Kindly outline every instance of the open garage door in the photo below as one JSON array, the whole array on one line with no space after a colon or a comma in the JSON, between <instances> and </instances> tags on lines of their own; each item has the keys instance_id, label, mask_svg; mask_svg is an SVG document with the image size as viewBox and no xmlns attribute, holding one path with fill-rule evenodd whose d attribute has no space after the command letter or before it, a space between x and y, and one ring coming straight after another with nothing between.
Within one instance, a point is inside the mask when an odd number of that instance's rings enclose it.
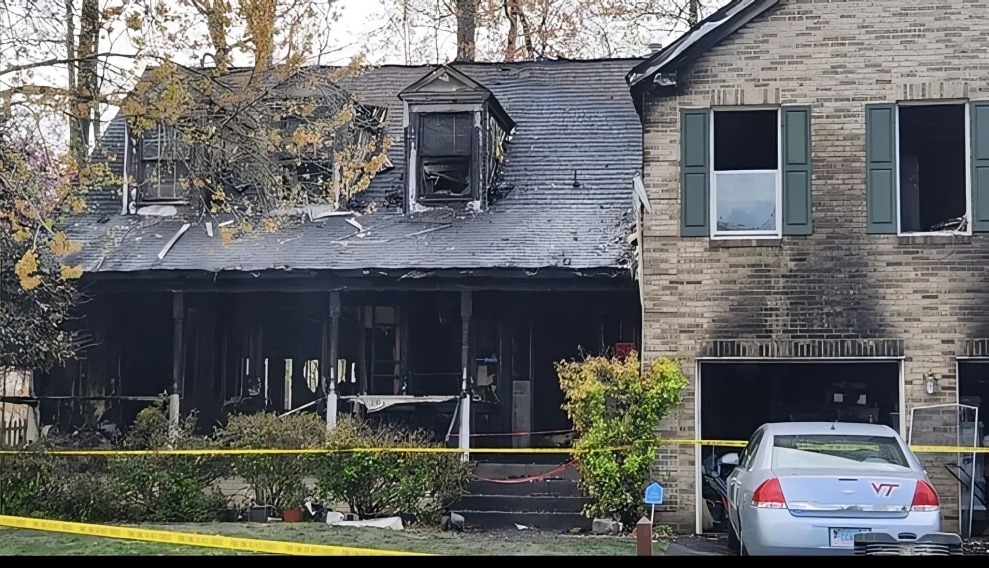
<instances>
[{"instance_id":1,"label":"open garage door","mask_svg":"<svg viewBox=\"0 0 989 568\"><path fill-rule=\"evenodd\" d=\"M881 423L900 431L900 362L895 360L869 361L815 361L811 362L749 361L723 361L711 360L700 363L699 374L700 438L707 440L748 440L754 431L764 423L795 421L831 421ZM702 446L701 499L697 502L705 504L698 511L698 529L704 532L724 532L728 524L723 512L724 501L718 489L720 479L725 479L730 472L718 467L718 457L726 453L740 451L738 447Z\"/></svg>"},{"instance_id":2,"label":"open garage door","mask_svg":"<svg viewBox=\"0 0 989 568\"><path fill-rule=\"evenodd\" d=\"M962 439L957 445L989 446L989 434L984 427L985 419L989 414L989 359L959 359L957 373L957 383L960 418L958 424L958 437ZM962 533L981 535L989 532L989 514L987 504L989 500L989 463L988 454L980 453L959 454L956 466L950 456L938 456L944 458L944 466L952 472L954 478L959 481L961 510L960 514ZM970 513L966 512L966 507L972 508Z\"/></svg>"}]
</instances>

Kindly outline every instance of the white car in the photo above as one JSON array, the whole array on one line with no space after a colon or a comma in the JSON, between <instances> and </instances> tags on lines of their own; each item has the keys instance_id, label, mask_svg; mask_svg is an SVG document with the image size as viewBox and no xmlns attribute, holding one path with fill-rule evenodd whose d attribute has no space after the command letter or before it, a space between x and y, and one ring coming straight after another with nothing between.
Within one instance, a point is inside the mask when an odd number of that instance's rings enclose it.
<instances>
[{"instance_id":1,"label":"white car","mask_svg":"<svg viewBox=\"0 0 989 568\"><path fill-rule=\"evenodd\" d=\"M766 424L757 429L741 454L730 453L722 457L722 463L736 466L727 479L730 523L729 543L734 552L744 555L841 555L854 553L854 535L861 532L885 532L901 539L913 539L942 530L939 498L919 460L895 431L884 425L851 423L789 422Z\"/></svg>"}]
</instances>

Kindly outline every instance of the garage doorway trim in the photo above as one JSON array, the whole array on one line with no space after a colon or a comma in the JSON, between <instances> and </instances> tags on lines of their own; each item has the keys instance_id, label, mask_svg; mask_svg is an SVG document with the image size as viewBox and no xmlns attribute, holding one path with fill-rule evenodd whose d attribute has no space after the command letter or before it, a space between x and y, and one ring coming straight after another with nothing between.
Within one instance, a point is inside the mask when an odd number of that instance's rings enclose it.
<instances>
[{"instance_id":1,"label":"garage doorway trim","mask_svg":"<svg viewBox=\"0 0 989 568\"><path fill-rule=\"evenodd\" d=\"M906 415L904 405L906 397L905 389L904 356L888 357L830 358L826 357L782 358L742 357L696 357L694 373L694 435L699 438L701 431L701 379L701 368L703 363L738 362L759 363L763 364L821 362L853 364L870 363L896 363L898 368L898 398L899 420L898 429L901 436L905 435ZM694 444L695 478L695 534L703 534L703 457L701 444ZM989 358L980 358L988 361Z\"/></svg>"}]
</instances>

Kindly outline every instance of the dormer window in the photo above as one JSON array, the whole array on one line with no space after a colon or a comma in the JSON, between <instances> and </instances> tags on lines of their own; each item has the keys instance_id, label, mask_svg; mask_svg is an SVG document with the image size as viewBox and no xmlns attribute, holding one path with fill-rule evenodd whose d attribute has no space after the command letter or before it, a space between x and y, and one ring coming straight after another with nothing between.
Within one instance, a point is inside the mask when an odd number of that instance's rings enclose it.
<instances>
[{"instance_id":1,"label":"dormer window","mask_svg":"<svg viewBox=\"0 0 989 568\"><path fill-rule=\"evenodd\" d=\"M473 155L472 146L472 113L463 112L459 113L425 113L420 116L420 158L421 162L419 186L422 191L421 195L423 200L467 200L472 198L471 183L471 175Z\"/></svg>"},{"instance_id":2,"label":"dormer window","mask_svg":"<svg viewBox=\"0 0 989 568\"><path fill-rule=\"evenodd\" d=\"M441 66L402 92L399 96L405 103L408 120L406 131L407 173L406 211L444 204L474 202L478 208L485 208L489 201L489 189L495 178L494 174L504 156L504 149L501 144L516 126L489 90L452 67Z\"/></svg>"},{"instance_id":3,"label":"dormer window","mask_svg":"<svg viewBox=\"0 0 989 568\"><path fill-rule=\"evenodd\" d=\"M189 147L181 138L178 130L171 126L160 124L144 134L141 140L140 167L139 175L140 183L139 199L143 201L154 202L171 202L183 200L184 178L190 174L187 162L190 156Z\"/></svg>"}]
</instances>

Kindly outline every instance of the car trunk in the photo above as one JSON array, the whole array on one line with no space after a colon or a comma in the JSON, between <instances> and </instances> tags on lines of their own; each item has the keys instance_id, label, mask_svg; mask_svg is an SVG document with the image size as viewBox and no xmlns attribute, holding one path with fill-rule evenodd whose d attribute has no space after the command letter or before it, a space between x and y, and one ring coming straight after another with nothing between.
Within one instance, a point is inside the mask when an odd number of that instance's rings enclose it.
<instances>
[{"instance_id":1,"label":"car trunk","mask_svg":"<svg viewBox=\"0 0 989 568\"><path fill-rule=\"evenodd\" d=\"M919 475L909 470L886 471L877 468L801 469L774 469L791 515L803 517L890 518L904 518L909 513Z\"/></svg>"}]
</instances>

